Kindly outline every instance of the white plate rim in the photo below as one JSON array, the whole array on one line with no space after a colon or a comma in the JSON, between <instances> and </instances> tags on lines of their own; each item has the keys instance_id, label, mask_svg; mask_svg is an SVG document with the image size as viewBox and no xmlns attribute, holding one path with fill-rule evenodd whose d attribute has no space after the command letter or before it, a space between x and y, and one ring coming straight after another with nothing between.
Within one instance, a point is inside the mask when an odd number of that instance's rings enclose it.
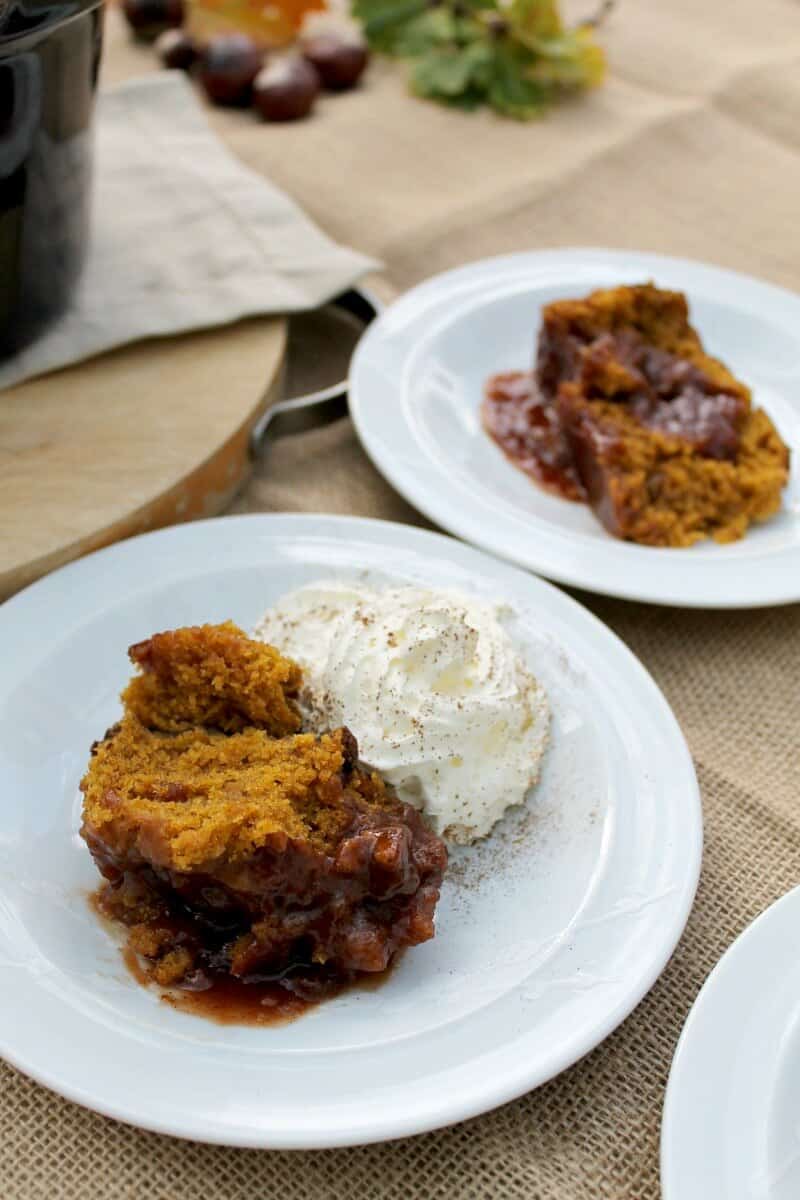
<instances>
[{"instance_id":1,"label":"white plate rim","mask_svg":"<svg viewBox=\"0 0 800 1200\"><path fill-rule=\"evenodd\" d=\"M17 1053L6 1029L0 1028L0 1057L47 1088L90 1109L134 1126L177 1137L244 1148L315 1149L367 1144L426 1132L476 1116L514 1099L554 1077L596 1047L630 1014L661 974L680 939L693 904L699 878L702 854L702 812L700 792L687 744L668 703L645 667L615 634L583 606L552 585L448 537L409 526L374 519L313 514L260 513L210 519L141 535L98 551L57 570L10 599L0 610L0 636L25 620L30 606L42 616L67 582L75 620L59 628L60 637L86 623L86 609L78 602L81 576L108 568L103 576L113 590L113 566L120 556L136 555L157 539L162 548L211 530L223 537L226 531L264 528L266 533L318 538L330 534L375 542L394 536L479 568L488 566L496 577L515 577L524 587L547 596L606 641L648 688L674 740L676 761L681 766L687 811L695 817L685 848L685 871L668 931L636 979L625 1000L607 1012L588 1039L566 1042L560 1054L552 1054L547 1071L533 1079L523 1063L496 1083L488 1078L478 1094L444 1095L435 1111L371 1119L364 1127L331 1137L301 1131L290 1136L282 1131L278 1138L227 1128L221 1133L213 1124L183 1119L182 1115L164 1122L125 1100L98 1103L91 1090L59 1075L58 1069L46 1068ZM12 639L12 653L23 654L39 641L31 638Z\"/></svg>"},{"instance_id":2,"label":"white plate rim","mask_svg":"<svg viewBox=\"0 0 800 1200\"><path fill-rule=\"evenodd\" d=\"M401 295L368 328L356 347L349 374L349 410L359 439L376 468L405 499L439 527L476 546L556 582L610 596L662 605L723 609L756 608L800 601L800 546L761 554L755 570L720 557L700 564L695 548L680 550L645 547L610 539L601 552L609 560L603 576L580 555L559 550L557 531L548 537L554 544L545 548L534 536L522 547L517 539L505 536L497 517L463 484L451 503L448 493L453 485L419 449L416 438L404 419L394 425L391 445L381 437L382 414L390 403L403 409L403 394L397 379L384 373L383 382L397 392L388 398L366 381L368 366L378 361L383 346L403 321L411 321L415 308L424 308L425 320L441 318L449 300L474 293L479 282L488 287L518 273L607 264L614 270L623 268L631 275L667 277L665 284L691 292L691 281L719 290L746 291L767 307L788 306L800 322L800 294L743 273L694 260L646 252L591 246L527 251L481 259L435 275ZM693 571L693 583L687 587L682 566ZM702 552L727 548L701 542ZM723 583L719 578L720 563L727 574ZM631 566L639 576L635 583L630 578ZM402 357L405 364L412 358L412 349ZM666 555L675 569L665 569ZM598 547L586 545L591 554Z\"/></svg>"},{"instance_id":3,"label":"white plate rim","mask_svg":"<svg viewBox=\"0 0 800 1200\"><path fill-rule=\"evenodd\" d=\"M796 929L800 908L800 885L781 896L756 917L729 946L707 977L686 1019L674 1053L663 1104L660 1145L660 1171L663 1200L711 1200L704 1180L690 1185L691 1192L679 1189L677 1182L680 1173L682 1185L687 1182L680 1166L690 1152L699 1153L707 1138L709 1125L721 1134L726 1128L724 1105L703 1109L703 1124L700 1129L683 1119L682 1113L690 1107L694 1079L699 1075L711 1080L719 1097L725 1096L730 1085L733 1059L730 1048L714 1019L724 1009L743 1023L759 1000L746 985L753 982L749 960L761 944L765 933L787 923ZM743 1174L748 1164L736 1164L737 1173ZM695 1137L698 1144L693 1146L690 1140Z\"/></svg>"}]
</instances>

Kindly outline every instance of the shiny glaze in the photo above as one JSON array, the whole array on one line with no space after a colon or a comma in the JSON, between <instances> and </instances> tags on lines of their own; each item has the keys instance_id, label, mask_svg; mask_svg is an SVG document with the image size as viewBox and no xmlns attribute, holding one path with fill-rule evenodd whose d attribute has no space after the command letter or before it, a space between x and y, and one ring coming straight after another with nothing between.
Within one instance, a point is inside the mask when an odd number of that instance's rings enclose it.
<instances>
[{"instance_id":1,"label":"shiny glaze","mask_svg":"<svg viewBox=\"0 0 800 1200\"><path fill-rule=\"evenodd\" d=\"M496 374L487 381L482 412L484 428L512 463L546 489L568 500L585 500L585 493L576 471L567 439L561 427L554 403L542 394L531 371L515 371Z\"/></svg>"},{"instance_id":2,"label":"shiny glaze","mask_svg":"<svg viewBox=\"0 0 800 1200\"><path fill-rule=\"evenodd\" d=\"M299 1017L318 1001L303 999L293 994L274 981L246 983L233 977L220 975L207 980L202 988L177 987L168 989L159 989L161 1000L172 1008L211 1020L219 1024L271 1025L286 1023ZM125 963L132 976L140 985L154 987L145 963L129 946L122 952Z\"/></svg>"},{"instance_id":3,"label":"shiny glaze","mask_svg":"<svg viewBox=\"0 0 800 1200\"><path fill-rule=\"evenodd\" d=\"M536 370L494 374L486 383L482 414L484 428L513 464L546 489L567 499L585 501L593 491L589 477L599 469L598 450L603 462L619 438L618 429L595 417L590 408L582 407L578 418L565 406L560 412L556 400L559 384L565 380L579 385L584 399L612 402L625 408L643 426L687 444L703 457L734 460L739 448L739 427L747 407L741 395L716 384L696 365L649 344L634 330L624 330L583 342L571 334L557 342L544 332L540 339ZM603 384L611 363L625 368L625 389L610 395Z\"/></svg>"},{"instance_id":4,"label":"shiny glaze","mask_svg":"<svg viewBox=\"0 0 800 1200\"><path fill-rule=\"evenodd\" d=\"M347 991L357 990L361 992L376 990L386 981L402 955L402 950L385 971L362 975L356 979L328 981L316 996L299 996L274 980L243 980L227 975L207 976L200 987L159 988L150 977L146 962L128 946L122 952L125 965L138 984L158 990L161 1001L174 1009L224 1025L272 1026L291 1022L318 1005Z\"/></svg>"}]
</instances>

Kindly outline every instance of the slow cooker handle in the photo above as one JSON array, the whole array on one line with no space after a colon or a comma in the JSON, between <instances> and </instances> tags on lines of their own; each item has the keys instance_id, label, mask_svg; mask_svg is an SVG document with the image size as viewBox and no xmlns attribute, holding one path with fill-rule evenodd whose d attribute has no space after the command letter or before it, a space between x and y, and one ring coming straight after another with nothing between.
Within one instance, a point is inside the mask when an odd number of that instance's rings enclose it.
<instances>
[{"instance_id":1,"label":"slow cooker handle","mask_svg":"<svg viewBox=\"0 0 800 1200\"><path fill-rule=\"evenodd\" d=\"M257 459L263 455L269 443L276 438L303 432L329 424L348 414L347 381L313 393L279 402L271 406L259 419L253 427L250 438L250 453ZM372 293L362 288L354 288L335 298L331 304L357 318L366 328L382 309L382 304Z\"/></svg>"}]
</instances>

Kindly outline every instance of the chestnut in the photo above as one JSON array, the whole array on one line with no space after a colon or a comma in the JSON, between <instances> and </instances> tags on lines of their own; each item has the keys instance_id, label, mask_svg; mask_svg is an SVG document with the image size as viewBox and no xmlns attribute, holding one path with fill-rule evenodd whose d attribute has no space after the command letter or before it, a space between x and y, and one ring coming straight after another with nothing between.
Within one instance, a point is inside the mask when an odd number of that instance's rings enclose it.
<instances>
[{"instance_id":1,"label":"chestnut","mask_svg":"<svg viewBox=\"0 0 800 1200\"><path fill-rule=\"evenodd\" d=\"M262 52L251 38L243 34L235 33L214 37L200 53L197 64L197 75L210 100L218 105L245 106L251 102L253 81L261 68L263 60Z\"/></svg>"},{"instance_id":2,"label":"chestnut","mask_svg":"<svg viewBox=\"0 0 800 1200\"><path fill-rule=\"evenodd\" d=\"M267 121L288 121L302 118L309 113L320 90L320 80L315 68L307 61L297 55L272 59L258 74L253 84L253 97L255 106Z\"/></svg>"},{"instance_id":3,"label":"chestnut","mask_svg":"<svg viewBox=\"0 0 800 1200\"><path fill-rule=\"evenodd\" d=\"M162 63L166 68L188 70L194 63L198 55L198 50L193 38L183 29L169 29L160 34L155 44L155 49Z\"/></svg>"},{"instance_id":4,"label":"chestnut","mask_svg":"<svg viewBox=\"0 0 800 1200\"><path fill-rule=\"evenodd\" d=\"M369 52L364 43L352 37L340 37L330 33L318 33L303 40L301 47L303 55L316 68L323 87L327 90L336 91L345 90L356 85L368 62Z\"/></svg>"},{"instance_id":5,"label":"chestnut","mask_svg":"<svg viewBox=\"0 0 800 1200\"><path fill-rule=\"evenodd\" d=\"M123 12L130 27L138 37L147 40L152 40L167 28L180 26L184 19L184 0L123 0Z\"/></svg>"}]
</instances>

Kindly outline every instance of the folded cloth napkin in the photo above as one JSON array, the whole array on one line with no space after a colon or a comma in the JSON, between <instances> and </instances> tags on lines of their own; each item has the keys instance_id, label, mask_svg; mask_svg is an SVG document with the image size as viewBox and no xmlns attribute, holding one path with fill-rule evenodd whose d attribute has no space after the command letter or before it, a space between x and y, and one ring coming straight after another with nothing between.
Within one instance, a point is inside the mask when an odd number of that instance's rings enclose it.
<instances>
[{"instance_id":1,"label":"folded cloth napkin","mask_svg":"<svg viewBox=\"0 0 800 1200\"><path fill-rule=\"evenodd\" d=\"M99 94L96 121L94 206L89 260L69 310L34 343L0 365L0 389L138 340L223 325L251 315L289 313L319 307L379 264L336 243L321 232L285 194L231 156L210 129L192 88L181 72L173 71L128 82Z\"/></svg>"}]
</instances>

